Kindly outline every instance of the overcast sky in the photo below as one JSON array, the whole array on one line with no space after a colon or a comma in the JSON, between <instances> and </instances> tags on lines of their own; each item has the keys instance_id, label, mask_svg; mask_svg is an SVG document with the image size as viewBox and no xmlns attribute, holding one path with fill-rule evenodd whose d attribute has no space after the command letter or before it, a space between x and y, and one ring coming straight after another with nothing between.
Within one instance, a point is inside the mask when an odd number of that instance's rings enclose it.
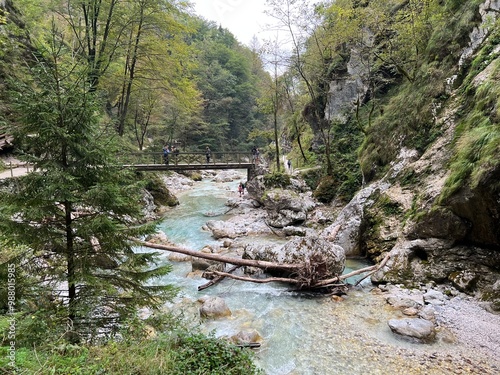
<instances>
[{"instance_id":1,"label":"overcast sky","mask_svg":"<svg viewBox=\"0 0 500 375\"><path fill-rule=\"evenodd\" d=\"M213 21L232 32L240 42L248 46L253 36L255 36L260 40L269 39L271 35L265 33L266 25L274 22L264 14L265 6L265 0L190 0L194 4L196 13L203 18Z\"/></svg>"}]
</instances>

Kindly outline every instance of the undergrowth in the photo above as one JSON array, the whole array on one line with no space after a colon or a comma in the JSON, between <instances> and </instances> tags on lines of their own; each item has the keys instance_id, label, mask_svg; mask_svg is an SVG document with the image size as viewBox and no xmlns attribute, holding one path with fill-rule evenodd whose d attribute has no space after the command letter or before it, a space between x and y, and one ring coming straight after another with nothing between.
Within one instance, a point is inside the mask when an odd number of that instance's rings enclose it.
<instances>
[{"instance_id":1,"label":"undergrowth","mask_svg":"<svg viewBox=\"0 0 500 375\"><path fill-rule=\"evenodd\" d=\"M154 328L152 320L145 321L133 320L123 327L121 334L112 339L92 344L71 344L62 338L51 335L49 331L46 332L46 340L41 344L38 340L36 345L25 345L16 347L15 355L17 369L11 369L8 356L9 342L3 341L0 347L0 373L22 375L40 374L103 375L163 375L199 374L208 375L251 375L263 374L253 363L253 353L248 349L240 348L220 339L200 333L195 328L187 329L176 319L168 318L169 322L158 318ZM0 326L5 334L7 316L2 316L0 320Z\"/></svg>"}]
</instances>

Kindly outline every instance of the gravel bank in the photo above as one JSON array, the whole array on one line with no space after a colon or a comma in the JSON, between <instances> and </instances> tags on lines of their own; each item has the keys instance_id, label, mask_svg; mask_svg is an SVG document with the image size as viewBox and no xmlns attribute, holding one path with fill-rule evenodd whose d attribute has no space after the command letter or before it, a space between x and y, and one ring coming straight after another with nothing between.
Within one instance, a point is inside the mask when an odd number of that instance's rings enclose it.
<instances>
[{"instance_id":1,"label":"gravel bank","mask_svg":"<svg viewBox=\"0 0 500 375\"><path fill-rule=\"evenodd\" d=\"M438 286L434 288L422 288L422 290L410 290L394 286L383 286L378 294L386 300L390 297L397 297L403 300L410 298L416 301L423 301L426 307L431 309L434 313L434 319L437 331L437 344L431 345L420 344L407 348L398 349L405 358L412 358L411 362L417 359L425 371L421 372L427 374L475 374L496 375L500 374L500 315L489 312L481 306L481 302L471 297L453 290L453 297L449 297L441 292L449 287ZM442 294L442 298L426 302L425 296L429 291L438 295ZM413 370L406 373L421 373Z\"/></svg>"},{"instance_id":2,"label":"gravel bank","mask_svg":"<svg viewBox=\"0 0 500 375\"><path fill-rule=\"evenodd\" d=\"M468 296L458 296L451 299L438 309L438 323L449 328L455 335L459 343L474 352L480 352L489 357L498 364L498 374L500 374L500 315L491 313L482 308L479 302Z\"/></svg>"}]
</instances>

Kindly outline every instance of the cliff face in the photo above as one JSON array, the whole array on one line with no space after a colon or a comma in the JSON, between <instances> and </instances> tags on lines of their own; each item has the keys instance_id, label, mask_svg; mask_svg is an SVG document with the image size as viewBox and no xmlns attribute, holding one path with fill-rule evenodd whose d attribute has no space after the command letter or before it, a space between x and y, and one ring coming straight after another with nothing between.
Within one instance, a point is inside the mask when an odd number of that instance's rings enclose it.
<instances>
[{"instance_id":1,"label":"cliff face","mask_svg":"<svg viewBox=\"0 0 500 375\"><path fill-rule=\"evenodd\" d=\"M495 87L500 81L500 52L498 26L493 26L500 10L500 1L485 1L478 10L482 21L471 33L468 45L463 48L456 69L457 74L446 79L447 98L439 103L440 109L433 114L435 123L440 123L439 135L422 151L400 143L397 156L386 165L383 176L375 179L365 186L343 210L333 225L326 229L324 235L345 248L347 255L367 255L377 261L387 252L391 252L391 261L372 278L375 283L404 283L412 285L431 282L449 283L458 289L486 300L492 309L500 312L500 104ZM349 102L366 90L367 84L358 83L355 89L350 88L340 101ZM341 85L336 82L332 84L339 94ZM381 141L372 148L385 146ZM346 83L355 81L346 77ZM338 104L330 102L332 109ZM384 142L390 142L391 135Z\"/></svg>"}]
</instances>

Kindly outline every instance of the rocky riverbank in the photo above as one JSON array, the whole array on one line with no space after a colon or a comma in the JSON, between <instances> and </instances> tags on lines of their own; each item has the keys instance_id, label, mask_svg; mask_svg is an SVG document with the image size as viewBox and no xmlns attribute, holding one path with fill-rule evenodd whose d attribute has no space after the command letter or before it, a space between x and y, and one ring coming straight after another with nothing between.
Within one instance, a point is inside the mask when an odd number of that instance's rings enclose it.
<instances>
[{"instance_id":1,"label":"rocky riverbank","mask_svg":"<svg viewBox=\"0 0 500 375\"><path fill-rule=\"evenodd\" d=\"M465 294L459 292L449 285L427 285L417 289L409 289L388 284L374 289L390 306L402 316L394 319L407 326L409 321L422 320L432 323L434 333L428 338L432 341L444 343L446 348L437 353L442 354L460 354L462 360L467 359L466 363L462 363L459 368L467 368L477 374L496 374L500 373L500 324L500 315L492 313L486 310L481 302ZM412 333L405 335L410 338ZM455 374L460 372L449 372Z\"/></svg>"}]
</instances>

